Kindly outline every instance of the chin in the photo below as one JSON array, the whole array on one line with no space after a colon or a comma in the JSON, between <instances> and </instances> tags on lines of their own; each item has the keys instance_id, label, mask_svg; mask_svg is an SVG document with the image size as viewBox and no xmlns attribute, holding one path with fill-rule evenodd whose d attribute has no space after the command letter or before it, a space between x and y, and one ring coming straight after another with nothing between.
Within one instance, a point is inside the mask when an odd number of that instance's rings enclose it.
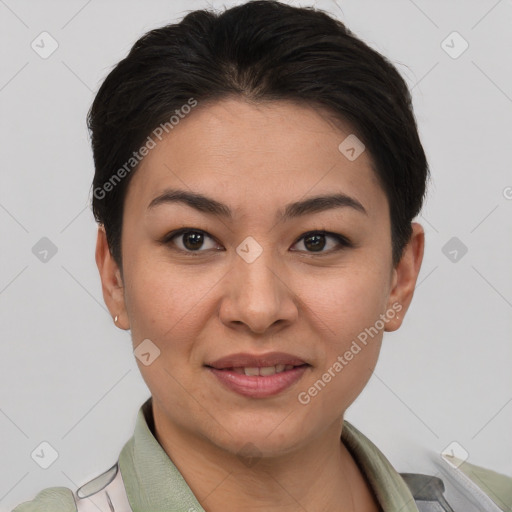
<instances>
[{"instance_id":1,"label":"chin","mask_svg":"<svg viewBox=\"0 0 512 512\"><path fill-rule=\"evenodd\" d=\"M223 433L219 432L221 438L211 439L218 447L234 455L251 458L260 457L273 457L286 454L297 449L308 440L304 437L307 435L304 431L304 424L300 427L289 424L281 418L277 421L274 419L266 421L262 420L243 424L239 422L235 425L231 426L226 425L226 429Z\"/></svg>"}]
</instances>

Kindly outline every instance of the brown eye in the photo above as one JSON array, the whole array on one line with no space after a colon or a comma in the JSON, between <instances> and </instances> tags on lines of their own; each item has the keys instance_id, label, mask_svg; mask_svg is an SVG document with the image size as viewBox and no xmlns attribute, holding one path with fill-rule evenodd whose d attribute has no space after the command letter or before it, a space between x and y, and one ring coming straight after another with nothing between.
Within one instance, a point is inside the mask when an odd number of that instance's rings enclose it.
<instances>
[{"instance_id":1,"label":"brown eye","mask_svg":"<svg viewBox=\"0 0 512 512\"><path fill-rule=\"evenodd\" d=\"M322 231L313 232L307 233L302 237L299 240L295 245L299 243L302 239L306 252L319 253L328 253L351 246L350 242L344 237L335 233L331 233ZM335 241L336 242L329 245L326 241L327 238ZM327 245L327 251L323 250Z\"/></svg>"},{"instance_id":2,"label":"brown eye","mask_svg":"<svg viewBox=\"0 0 512 512\"><path fill-rule=\"evenodd\" d=\"M212 243L210 247L204 247L206 241L210 239L213 243L213 239L203 231L185 228L171 233L165 237L163 243L175 245L182 251L189 252L202 252L209 249L216 248L218 244Z\"/></svg>"},{"instance_id":3,"label":"brown eye","mask_svg":"<svg viewBox=\"0 0 512 512\"><path fill-rule=\"evenodd\" d=\"M304 244L307 249L317 252L322 250L326 244L326 239L325 241L326 236L322 234L316 234L312 235L304 236Z\"/></svg>"},{"instance_id":4,"label":"brown eye","mask_svg":"<svg viewBox=\"0 0 512 512\"><path fill-rule=\"evenodd\" d=\"M218 249L219 246L212 237L202 230L187 228L182 229L169 233L162 241L163 244L175 246L180 251L194 255L198 255L202 252L212 249ZM328 254L345 248L352 247L351 242L345 237L339 234L322 231L315 231L304 234L294 245L298 245L301 240L305 248L302 252L324 254ZM208 240L211 245L208 247Z\"/></svg>"},{"instance_id":5,"label":"brown eye","mask_svg":"<svg viewBox=\"0 0 512 512\"><path fill-rule=\"evenodd\" d=\"M200 249L204 242L204 234L197 232L185 232L182 236L183 244L186 249L192 250L196 250Z\"/></svg>"}]
</instances>

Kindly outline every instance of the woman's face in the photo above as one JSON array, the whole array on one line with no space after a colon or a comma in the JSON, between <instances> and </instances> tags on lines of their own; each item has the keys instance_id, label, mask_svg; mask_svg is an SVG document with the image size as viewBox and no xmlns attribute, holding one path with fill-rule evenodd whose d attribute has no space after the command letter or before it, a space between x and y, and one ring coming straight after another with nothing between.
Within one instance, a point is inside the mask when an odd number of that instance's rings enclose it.
<instances>
[{"instance_id":1,"label":"woman's face","mask_svg":"<svg viewBox=\"0 0 512 512\"><path fill-rule=\"evenodd\" d=\"M138 365L153 397L154 414L158 421L235 454L250 442L261 454L282 453L301 447L331 426L340 426L344 412L364 388L377 362L383 331L398 328L397 310L407 308L410 297L402 296L419 269L400 281L399 270L393 268L388 201L373 172L369 154L338 147L352 132L336 129L319 112L284 101L255 106L233 98L208 106L199 106L149 151L130 183L125 201L122 237L124 285L122 300L105 297L112 313L121 316L118 325L131 330L134 350L146 339ZM292 357L294 368L272 376L244 375L255 371L232 368L282 365ZM215 362L237 353L257 357L271 354L269 360ZM194 201L159 199L171 191L202 196ZM284 353L284 359L271 359L275 352ZM310 200L319 196L337 199ZM173 237L169 233L185 229Z\"/></svg>"}]
</instances>

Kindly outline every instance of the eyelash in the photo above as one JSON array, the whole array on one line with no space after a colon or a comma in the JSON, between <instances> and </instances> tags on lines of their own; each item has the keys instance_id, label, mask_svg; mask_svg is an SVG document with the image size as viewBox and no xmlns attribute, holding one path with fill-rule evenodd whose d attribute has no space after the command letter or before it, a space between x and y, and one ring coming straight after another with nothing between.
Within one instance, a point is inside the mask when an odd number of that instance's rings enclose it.
<instances>
[{"instance_id":1,"label":"eyelash","mask_svg":"<svg viewBox=\"0 0 512 512\"><path fill-rule=\"evenodd\" d=\"M293 245L295 245L300 241L305 238L312 235L324 235L336 239L339 245L338 247L327 251L313 252L315 251L295 251L298 252L305 252L310 255L328 255L344 249L354 247L351 241L342 235L324 230L313 230L305 233L295 241ZM160 242L165 245L171 244L173 239L190 232L203 234L215 241L213 237L206 232L200 229L190 228L181 228L181 229L170 232ZM193 256L200 256L202 252L207 252L203 250L192 251L175 247L174 249L180 252Z\"/></svg>"}]
</instances>

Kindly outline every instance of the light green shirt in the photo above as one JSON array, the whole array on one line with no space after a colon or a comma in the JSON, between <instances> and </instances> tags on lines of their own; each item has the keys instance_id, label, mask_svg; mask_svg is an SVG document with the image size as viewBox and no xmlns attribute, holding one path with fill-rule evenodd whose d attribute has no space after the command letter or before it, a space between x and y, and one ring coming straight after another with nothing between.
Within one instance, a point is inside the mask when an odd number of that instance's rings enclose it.
<instances>
[{"instance_id":1,"label":"light green shirt","mask_svg":"<svg viewBox=\"0 0 512 512\"><path fill-rule=\"evenodd\" d=\"M141 407L138 412L134 434L124 446L119 456L119 466L129 502L133 512L187 512L191 510L198 512L204 511L179 471L154 436L153 416L151 410L151 397ZM404 480L383 454L373 443L345 419L343 426L341 438L357 463L384 512L419 512L414 498ZM31 501L20 504L12 512L77 512L72 490L62 487L44 489ZM510 485L508 498L512 504L512 479L484 469L481 478L491 473L501 479L498 483L504 486ZM481 469L477 466L468 465L474 468ZM508 511L512 508L502 508Z\"/></svg>"}]
</instances>

